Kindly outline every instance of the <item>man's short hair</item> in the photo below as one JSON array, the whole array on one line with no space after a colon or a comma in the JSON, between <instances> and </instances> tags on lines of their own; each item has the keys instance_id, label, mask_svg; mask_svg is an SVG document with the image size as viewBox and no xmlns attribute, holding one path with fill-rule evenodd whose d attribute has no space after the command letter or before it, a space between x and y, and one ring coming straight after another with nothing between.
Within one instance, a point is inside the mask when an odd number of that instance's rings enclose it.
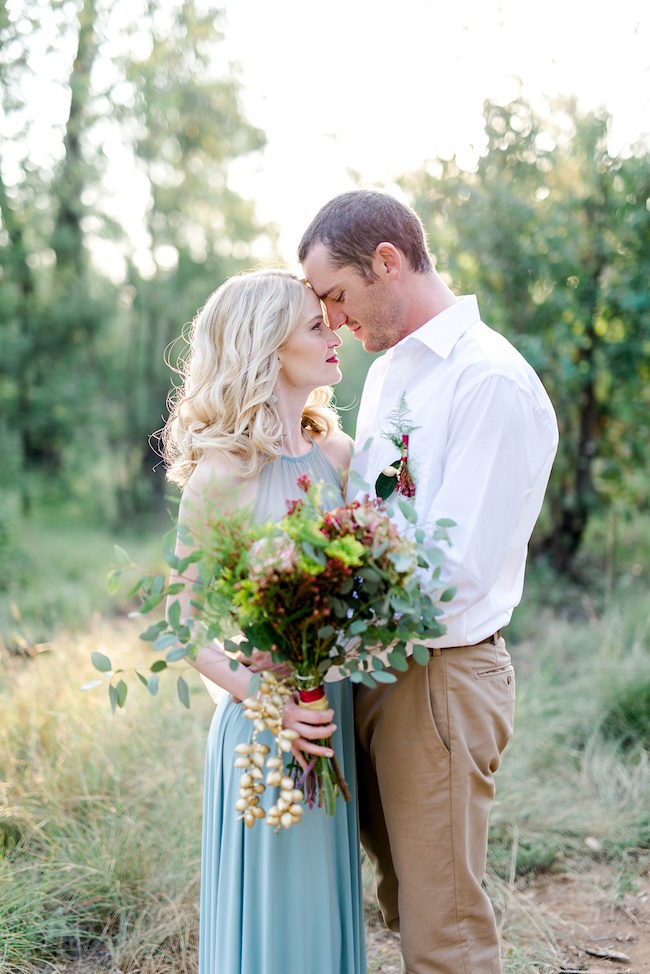
<instances>
[{"instance_id":1,"label":"man's short hair","mask_svg":"<svg viewBox=\"0 0 650 974\"><path fill-rule=\"evenodd\" d=\"M383 242L390 242L403 253L414 271L427 273L432 265L426 242L425 231L419 218L414 211L388 194L372 191L351 191L335 197L321 208L303 235L298 248L298 258L302 264L314 245L321 242L326 246L332 263L337 267L352 265L367 279L373 278L372 261L376 247Z\"/></svg>"}]
</instances>

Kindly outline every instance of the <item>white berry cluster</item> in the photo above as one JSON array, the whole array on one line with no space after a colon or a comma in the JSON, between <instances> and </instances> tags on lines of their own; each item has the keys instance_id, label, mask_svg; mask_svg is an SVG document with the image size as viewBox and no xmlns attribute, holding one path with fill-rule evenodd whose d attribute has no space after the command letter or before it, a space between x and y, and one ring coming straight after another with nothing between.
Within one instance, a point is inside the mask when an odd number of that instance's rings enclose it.
<instances>
[{"instance_id":1,"label":"white berry cluster","mask_svg":"<svg viewBox=\"0 0 650 974\"><path fill-rule=\"evenodd\" d=\"M291 751L291 743L299 736L297 732L282 726L283 711L287 700L292 694L291 688L277 680L273 673L263 672L257 697L249 697L244 702L244 716L253 721L254 727L251 743L241 743L234 748L238 756L233 765L244 772L240 781L240 797L235 806L248 828L252 827L257 819L266 818L267 823L278 830L282 827L287 828L299 821L303 813L304 793L295 787L292 779L283 775L283 753ZM281 790L277 803L270 808L267 815L259 803L267 785L273 787L280 786ZM258 734L270 730L275 740L276 754L271 756L269 746L257 740Z\"/></svg>"}]
</instances>

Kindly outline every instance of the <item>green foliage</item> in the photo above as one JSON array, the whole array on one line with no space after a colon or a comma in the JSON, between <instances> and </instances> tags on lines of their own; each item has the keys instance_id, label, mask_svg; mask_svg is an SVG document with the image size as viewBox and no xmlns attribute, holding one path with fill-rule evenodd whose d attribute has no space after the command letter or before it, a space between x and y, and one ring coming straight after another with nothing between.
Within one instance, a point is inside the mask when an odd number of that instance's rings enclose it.
<instances>
[{"instance_id":1,"label":"green foliage","mask_svg":"<svg viewBox=\"0 0 650 974\"><path fill-rule=\"evenodd\" d=\"M509 337L543 378L559 417L560 448L548 494L551 526L540 546L550 551L557 569L570 569L591 516L608 508L647 505L647 475L643 464L649 448L650 302L647 285L650 274L650 153L640 144L627 158L610 156L607 147L609 118L602 113L580 114L572 101L556 106L553 122L542 121L521 98L503 107L487 101L484 114L487 145L475 172L462 171L455 159L432 162L402 181L423 220L441 271L449 273L458 292L477 291L484 319Z\"/></svg>"},{"instance_id":2,"label":"green foliage","mask_svg":"<svg viewBox=\"0 0 650 974\"><path fill-rule=\"evenodd\" d=\"M4 6L0 18L0 108L13 129L10 152L0 154L0 329L2 334L0 448L3 456L0 489L19 494L24 512L32 507L33 472L43 475L113 526L162 504L163 477L151 471L159 463L156 442L148 439L161 423L171 382L164 351L221 280L253 262L252 253L266 238L266 250L273 256L273 237L256 222L252 205L227 188L228 172L232 160L262 147L265 137L242 116L238 82L221 58L220 14L200 11L195 1L167 3L164 13L146 2L115 9L91 0L72 4L37 4L31 12L16 5ZM34 109L22 97L40 68L30 52L45 46L45 34L55 53L46 65L70 94L68 117L50 123L61 128L61 157L39 169L29 161ZM144 243L130 239L131 214L124 214L124 226L108 213L113 205L104 188L107 161L100 147L110 141L131 155L130 166L140 181L144 215Z\"/></svg>"},{"instance_id":3,"label":"green foliage","mask_svg":"<svg viewBox=\"0 0 650 974\"><path fill-rule=\"evenodd\" d=\"M38 511L27 519L13 509L8 537L1 562L0 583L0 645L16 652L30 652L34 646L44 643L49 644L62 628L77 631L84 628L95 613L110 614L126 604L126 600L111 598L106 590L106 574L113 558L113 536L95 525L81 522L76 511ZM145 526L151 531L151 524L142 523L141 530L119 535L120 539L142 560L154 566L160 558L158 544L149 533L144 535Z\"/></svg>"},{"instance_id":4,"label":"green foliage","mask_svg":"<svg viewBox=\"0 0 650 974\"><path fill-rule=\"evenodd\" d=\"M611 693L612 699L607 703L601 726L602 733L607 737L618 741L623 748L641 747L650 750L650 681L646 680L619 687Z\"/></svg>"}]
</instances>

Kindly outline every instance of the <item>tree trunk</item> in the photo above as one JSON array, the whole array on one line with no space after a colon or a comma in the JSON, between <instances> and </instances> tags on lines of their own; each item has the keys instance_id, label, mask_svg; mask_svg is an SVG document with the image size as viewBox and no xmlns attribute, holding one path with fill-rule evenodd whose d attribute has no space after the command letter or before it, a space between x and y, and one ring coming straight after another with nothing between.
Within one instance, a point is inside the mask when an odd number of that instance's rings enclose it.
<instances>
[{"instance_id":1,"label":"tree trunk","mask_svg":"<svg viewBox=\"0 0 650 974\"><path fill-rule=\"evenodd\" d=\"M86 182L82 149L82 137L87 120L90 95L90 76L97 48L94 32L96 15L95 0L85 0L79 15L79 28L77 50L70 79L71 100L64 141L65 154L54 191L60 201L52 241L52 245L56 255L58 272L78 278L83 274L84 262L83 235L81 224L83 211L81 199Z\"/></svg>"}]
</instances>

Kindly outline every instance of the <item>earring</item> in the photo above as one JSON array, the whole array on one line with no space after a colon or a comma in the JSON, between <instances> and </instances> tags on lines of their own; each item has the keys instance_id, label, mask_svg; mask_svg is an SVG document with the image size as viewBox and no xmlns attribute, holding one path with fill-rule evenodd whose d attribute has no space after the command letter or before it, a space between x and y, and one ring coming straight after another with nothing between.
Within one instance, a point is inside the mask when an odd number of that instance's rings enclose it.
<instances>
[{"instance_id":1,"label":"earring","mask_svg":"<svg viewBox=\"0 0 650 974\"><path fill-rule=\"evenodd\" d=\"M279 397L275 392L271 394L270 400L271 404L275 404L278 401Z\"/></svg>"}]
</instances>

